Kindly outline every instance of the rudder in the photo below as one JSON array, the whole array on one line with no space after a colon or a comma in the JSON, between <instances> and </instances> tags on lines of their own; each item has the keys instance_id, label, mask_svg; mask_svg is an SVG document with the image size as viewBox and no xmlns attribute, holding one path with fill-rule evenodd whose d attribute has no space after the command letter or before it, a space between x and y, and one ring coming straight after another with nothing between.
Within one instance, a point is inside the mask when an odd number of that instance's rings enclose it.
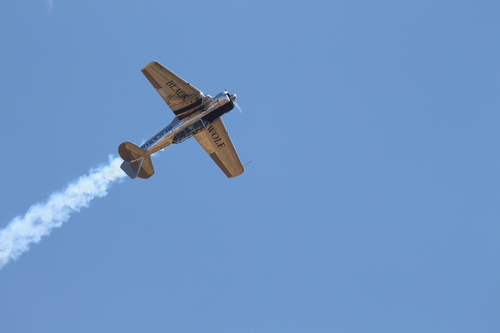
<instances>
[{"instance_id":1,"label":"rudder","mask_svg":"<svg viewBox=\"0 0 500 333\"><path fill-rule=\"evenodd\" d=\"M151 157L147 156L147 157L143 158L133 161L124 161L120 167L131 179L135 179L137 177L141 178L146 179L150 177L155 173Z\"/></svg>"},{"instance_id":2,"label":"rudder","mask_svg":"<svg viewBox=\"0 0 500 333\"><path fill-rule=\"evenodd\" d=\"M147 153L147 151L141 148L130 142L125 142L119 145L118 151L120 156L124 161L121 165L121 168L129 177L133 179L137 177L145 179L151 177L154 173L154 169L153 164L151 158Z\"/></svg>"}]
</instances>

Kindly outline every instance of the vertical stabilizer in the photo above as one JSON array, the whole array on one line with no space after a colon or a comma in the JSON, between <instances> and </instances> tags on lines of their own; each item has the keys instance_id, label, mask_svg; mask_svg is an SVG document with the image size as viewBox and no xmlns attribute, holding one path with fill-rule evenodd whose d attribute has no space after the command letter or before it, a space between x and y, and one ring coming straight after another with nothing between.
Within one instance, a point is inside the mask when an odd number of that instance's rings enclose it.
<instances>
[{"instance_id":1,"label":"vertical stabilizer","mask_svg":"<svg viewBox=\"0 0 500 333\"><path fill-rule=\"evenodd\" d=\"M145 179L150 177L155 173L154 169L150 155L146 157L133 161L125 161L121 164L121 168L131 179L135 179L137 177Z\"/></svg>"},{"instance_id":2,"label":"vertical stabilizer","mask_svg":"<svg viewBox=\"0 0 500 333\"><path fill-rule=\"evenodd\" d=\"M124 161L121 165L121 169L131 178L133 179L137 177L142 178L147 178L151 177L154 173L154 169L153 164L151 158L144 149L141 148L130 142L123 142L119 147L118 151L121 157Z\"/></svg>"}]
</instances>

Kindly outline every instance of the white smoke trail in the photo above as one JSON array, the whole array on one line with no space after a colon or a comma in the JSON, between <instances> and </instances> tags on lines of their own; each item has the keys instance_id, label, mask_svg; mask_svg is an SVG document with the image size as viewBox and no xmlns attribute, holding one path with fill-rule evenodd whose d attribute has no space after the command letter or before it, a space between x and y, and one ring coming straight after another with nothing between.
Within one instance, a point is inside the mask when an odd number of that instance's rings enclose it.
<instances>
[{"instance_id":1,"label":"white smoke trail","mask_svg":"<svg viewBox=\"0 0 500 333\"><path fill-rule=\"evenodd\" d=\"M45 3L48 13L48 15L50 15L52 11L53 7L53 2L55 1L51 0L46 0Z\"/></svg>"},{"instance_id":2,"label":"white smoke trail","mask_svg":"<svg viewBox=\"0 0 500 333\"><path fill-rule=\"evenodd\" d=\"M119 158L114 158L110 155L108 164L99 168L90 170L89 174L81 177L78 181L69 184L65 190L51 194L45 203L37 204L30 207L24 216L15 217L3 230L0 230L0 270L11 260L15 260L23 253L29 250L29 244L39 242L42 236L49 235L52 229L60 226L69 219L71 213L80 211L80 209L88 206L90 201L96 197L102 197L107 194L107 190L112 183L126 176L119 167L122 160Z\"/></svg>"}]
</instances>

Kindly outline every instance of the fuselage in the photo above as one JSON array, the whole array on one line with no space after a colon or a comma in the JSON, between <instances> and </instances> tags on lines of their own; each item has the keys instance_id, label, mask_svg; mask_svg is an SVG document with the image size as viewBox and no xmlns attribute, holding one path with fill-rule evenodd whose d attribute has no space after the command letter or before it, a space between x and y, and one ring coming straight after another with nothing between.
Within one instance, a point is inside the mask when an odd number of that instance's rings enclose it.
<instances>
[{"instance_id":1,"label":"fuselage","mask_svg":"<svg viewBox=\"0 0 500 333\"><path fill-rule=\"evenodd\" d=\"M146 150L149 156L173 144L179 143L184 141L205 128L212 122L224 114L230 111L234 108L234 102L236 98L235 94L231 95L225 91L212 98L208 95L204 97L202 103L193 107L196 108L188 119L181 121L176 117L173 121L154 136L139 147Z\"/></svg>"}]
</instances>

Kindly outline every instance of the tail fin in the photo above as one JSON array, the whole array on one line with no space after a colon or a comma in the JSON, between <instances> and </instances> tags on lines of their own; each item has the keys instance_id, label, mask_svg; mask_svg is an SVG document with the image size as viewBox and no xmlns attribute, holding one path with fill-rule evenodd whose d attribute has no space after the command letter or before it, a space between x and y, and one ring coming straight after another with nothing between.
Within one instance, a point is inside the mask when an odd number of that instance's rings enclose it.
<instances>
[{"instance_id":1,"label":"tail fin","mask_svg":"<svg viewBox=\"0 0 500 333\"><path fill-rule=\"evenodd\" d=\"M151 177L154 173L154 169L152 161L150 157L145 150L129 142L125 142L120 145L118 150L120 155L124 161L121 165L121 168L129 177L133 179L137 177L142 178L147 178Z\"/></svg>"},{"instance_id":2,"label":"tail fin","mask_svg":"<svg viewBox=\"0 0 500 333\"><path fill-rule=\"evenodd\" d=\"M150 177L155 173L151 158L152 157L148 156L134 161L125 161L121 164L121 168L131 179L135 179L137 176L140 178L146 179Z\"/></svg>"}]
</instances>

